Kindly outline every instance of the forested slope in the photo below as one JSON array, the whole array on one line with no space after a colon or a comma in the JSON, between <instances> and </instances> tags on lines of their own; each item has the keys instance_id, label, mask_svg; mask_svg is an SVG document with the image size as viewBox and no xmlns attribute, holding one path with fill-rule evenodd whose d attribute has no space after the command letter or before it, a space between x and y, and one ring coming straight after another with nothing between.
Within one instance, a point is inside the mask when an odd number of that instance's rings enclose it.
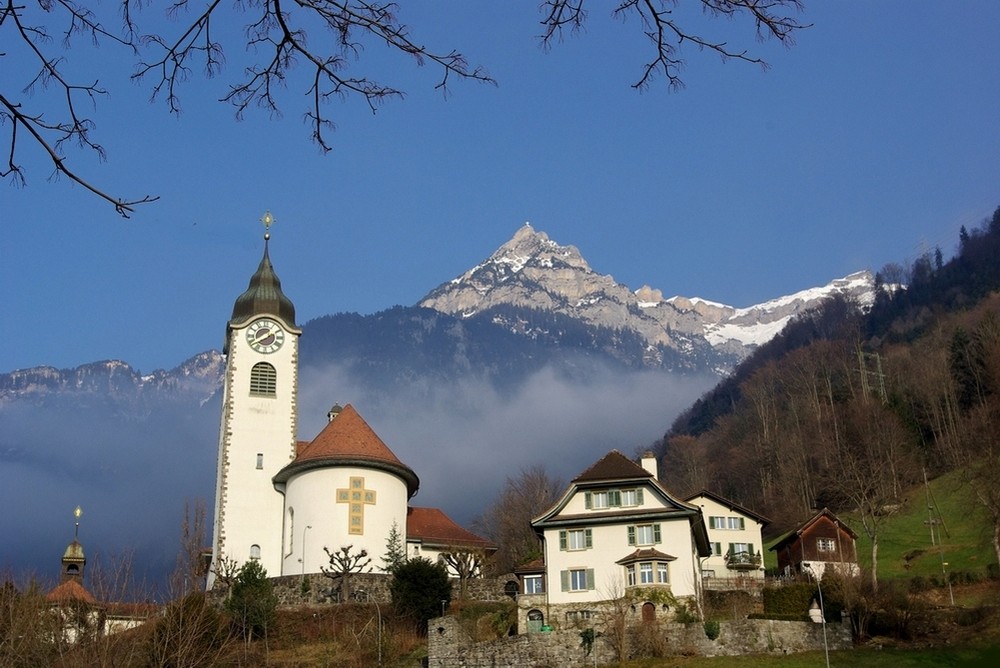
<instances>
[{"instance_id":1,"label":"forested slope","mask_svg":"<svg viewBox=\"0 0 1000 668\"><path fill-rule=\"evenodd\" d=\"M1000 213L1000 208L976 230L962 229L956 256L946 262L938 249L917 259L909 269L889 264L875 279L882 288L869 313L838 300L794 323L676 421L662 443L668 486L681 495L707 487L772 518L774 531L786 530L821 506L858 513L864 533L875 534L910 485L921 480L924 469L932 476L959 468L993 522L994 547L1000 559L1000 315Z\"/></svg>"}]
</instances>

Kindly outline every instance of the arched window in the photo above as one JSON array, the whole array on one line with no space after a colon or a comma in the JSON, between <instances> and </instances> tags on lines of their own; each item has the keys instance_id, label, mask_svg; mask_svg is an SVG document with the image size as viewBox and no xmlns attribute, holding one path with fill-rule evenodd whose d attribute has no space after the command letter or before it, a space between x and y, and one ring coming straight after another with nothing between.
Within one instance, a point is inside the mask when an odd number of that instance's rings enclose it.
<instances>
[{"instance_id":1,"label":"arched window","mask_svg":"<svg viewBox=\"0 0 1000 668\"><path fill-rule=\"evenodd\" d=\"M259 544L254 544L250 546L250 559L255 560L259 560L261 556L261 550Z\"/></svg>"},{"instance_id":2,"label":"arched window","mask_svg":"<svg viewBox=\"0 0 1000 668\"><path fill-rule=\"evenodd\" d=\"M290 506L287 511L286 530L286 548L285 552L286 556L290 555L293 551L294 521L294 509Z\"/></svg>"},{"instance_id":3,"label":"arched window","mask_svg":"<svg viewBox=\"0 0 1000 668\"><path fill-rule=\"evenodd\" d=\"M260 362L252 366L250 380L250 394L256 396L263 396L272 397L276 396L276 370L272 365L266 362Z\"/></svg>"}]
</instances>

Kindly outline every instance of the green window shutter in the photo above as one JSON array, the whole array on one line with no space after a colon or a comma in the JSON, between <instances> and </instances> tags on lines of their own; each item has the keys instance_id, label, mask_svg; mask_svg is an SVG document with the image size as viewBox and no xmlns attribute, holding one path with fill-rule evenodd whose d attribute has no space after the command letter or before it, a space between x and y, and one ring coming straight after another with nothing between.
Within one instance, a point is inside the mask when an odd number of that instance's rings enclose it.
<instances>
[{"instance_id":1,"label":"green window shutter","mask_svg":"<svg viewBox=\"0 0 1000 668\"><path fill-rule=\"evenodd\" d=\"M567 550L567 530L559 530L559 550Z\"/></svg>"},{"instance_id":2,"label":"green window shutter","mask_svg":"<svg viewBox=\"0 0 1000 668\"><path fill-rule=\"evenodd\" d=\"M637 489L637 501L638 505L643 505L643 490L644 489L641 488Z\"/></svg>"},{"instance_id":3,"label":"green window shutter","mask_svg":"<svg viewBox=\"0 0 1000 668\"><path fill-rule=\"evenodd\" d=\"M653 525L653 535L654 543L661 543L661 528L659 523Z\"/></svg>"},{"instance_id":4,"label":"green window shutter","mask_svg":"<svg viewBox=\"0 0 1000 668\"><path fill-rule=\"evenodd\" d=\"M561 570L560 573L561 587L561 591L565 592L569 590L569 570Z\"/></svg>"},{"instance_id":5,"label":"green window shutter","mask_svg":"<svg viewBox=\"0 0 1000 668\"><path fill-rule=\"evenodd\" d=\"M733 543L729 543L728 546L728 554L733 555L735 554L735 544Z\"/></svg>"},{"instance_id":6,"label":"green window shutter","mask_svg":"<svg viewBox=\"0 0 1000 668\"><path fill-rule=\"evenodd\" d=\"M636 529L634 525L629 525L627 528L628 545L633 546L636 544Z\"/></svg>"},{"instance_id":7,"label":"green window shutter","mask_svg":"<svg viewBox=\"0 0 1000 668\"><path fill-rule=\"evenodd\" d=\"M621 507L621 494L620 490L611 490L609 493L609 505L613 507Z\"/></svg>"},{"instance_id":8,"label":"green window shutter","mask_svg":"<svg viewBox=\"0 0 1000 668\"><path fill-rule=\"evenodd\" d=\"M743 517L739 517L739 529L744 531L745 527L745 520Z\"/></svg>"},{"instance_id":9,"label":"green window shutter","mask_svg":"<svg viewBox=\"0 0 1000 668\"><path fill-rule=\"evenodd\" d=\"M586 573L587 587L588 590L595 590L595 580L594 569L586 569Z\"/></svg>"},{"instance_id":10,"label":"green window shutter","mask_svg":"<svg viewBox=\"0 0 1000 668\"><path fill-rule=\"evenodd\" d=\"M585 507L587 509L592 509L592 495L589 491L584 493Z\"/></svg>"},{"instance_id":11,"label":"green window shutter","mask_svg":"<svg viewBox=\"0 0 1000 668\"><path fill-rule=\"evenodd\" d=\"M754 547L752 543L748 543L748 550L750 555L753 555L754 553Z\"/></svg>"},{"instance_id":12,"label":"green window shutter","mask_svg":"<svg viewBox=\"0 0 1000 668\"><path fill-rule=\"evenodd\" d=\"M593 548L592 529L588 528L585 531L585 548Z\"/></svg>"}]
</instances>

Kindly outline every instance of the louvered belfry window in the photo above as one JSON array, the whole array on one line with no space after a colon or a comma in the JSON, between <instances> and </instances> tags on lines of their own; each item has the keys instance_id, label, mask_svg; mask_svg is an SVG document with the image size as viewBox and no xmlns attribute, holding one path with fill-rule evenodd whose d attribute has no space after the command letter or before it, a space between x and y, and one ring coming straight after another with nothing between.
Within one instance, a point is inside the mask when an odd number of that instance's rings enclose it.
<instances>
[{"instance_id":1,"label":"louvered belfry window","mask_svg":"<svg viewBox=\"0 0 1000 668\"><path fill-rule=\"evenodd\" d=\"M252 366L250 380L250 394L256 396L261 396L274 397L276 394L276 370L272 365L266 362L260 362Z\"/></svg>"}]
</instances>

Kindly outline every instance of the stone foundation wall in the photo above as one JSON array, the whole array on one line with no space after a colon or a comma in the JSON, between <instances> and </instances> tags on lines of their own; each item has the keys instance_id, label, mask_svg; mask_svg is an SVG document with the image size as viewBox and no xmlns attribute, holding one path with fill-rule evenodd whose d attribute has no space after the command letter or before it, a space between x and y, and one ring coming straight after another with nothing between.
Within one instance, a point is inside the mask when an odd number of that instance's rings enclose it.
<instances>
[{"instance_id":1,"label":"stone foundation wall","mask_svg":"<svg viewBox=\"0 0 1000 668\"><path fill-rule=\"evenodd\" d=\"M483 643L474 643L463 631L454 617L443 617L429 621L428 640L428 668L462 668L487 665L499 668L530 665L539 667L611 663L618 660L618 652L614 646L612 634L603 634L600 620L594 620L593 628L598 632L588 654L581 628L526 634ZM703 623L682 624L674 622L657 621L632 625L626 631L626 658L637 658L647 653L651 647L665 656L688 655L713 656L755 654L785 654L824 648L823 625L810 623L770 620L737 620L719 622L719 636L713 640L708 638ZM827 644L831 650L849 649L852 645L850 624L826 624Z\"/></svg>"},{"instance_id":2,"label":"stone foundation wall","mask_svg":"<svg viewBox=\"0 0 1000 668\"><path fill-rule=\"evenodd\" d=\"M313 605L338 602L339 581L331 579L321 574L307 574L303 576L294 575L270 578L272 585L280 606ZM377 573L359 573L351 576L350 585L353 600L360 602L374 600L381 604L391 602L391 575ZM511 577L500 578L478 578L467 581L467 599L479 601L492 601L509 600L504 587ZM452 579L453 588L452 599L457 600L459 596L459 579Z\"/></svg>"}]
</instances>

